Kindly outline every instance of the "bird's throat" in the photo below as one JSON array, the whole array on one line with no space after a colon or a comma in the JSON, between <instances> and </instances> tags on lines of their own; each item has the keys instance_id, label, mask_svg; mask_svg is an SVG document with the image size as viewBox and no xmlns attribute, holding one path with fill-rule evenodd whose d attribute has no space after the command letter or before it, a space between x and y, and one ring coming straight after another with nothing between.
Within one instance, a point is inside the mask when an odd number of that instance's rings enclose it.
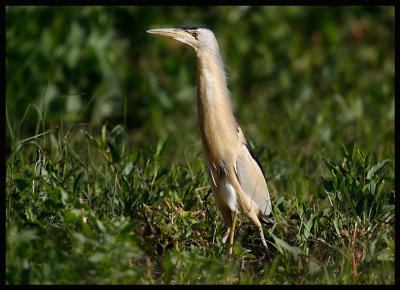
<instances>
[{"instance_id":1,"label":"bird's throat","mask_svg":"<svg viewBox=\"0 0 400 290\"><path fill-rule=\"evenodd\" d=\"M232 156L239 141L236 129L236 122L232 112L230 94L226 82L226 77L222 61L219 56L211 55L197 57L197 96L198 116L202 142L208 161L211 166L227 160L232 160Z\"/></svg>"}]
</instances>

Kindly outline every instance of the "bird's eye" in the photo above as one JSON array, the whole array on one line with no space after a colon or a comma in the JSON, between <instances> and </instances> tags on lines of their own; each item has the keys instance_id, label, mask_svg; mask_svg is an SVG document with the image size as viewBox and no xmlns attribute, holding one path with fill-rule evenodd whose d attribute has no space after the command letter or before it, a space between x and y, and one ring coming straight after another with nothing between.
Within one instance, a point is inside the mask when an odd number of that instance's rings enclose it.
<instances>
[{"instance_id":1,"label":"bird's eye","mask_svg":"<svg viewBox=\"0 0 400 290\"><path fill-rule=\"evenodd\" d=\"M196 38L198 35L199 34L198 31L193 31L192 30L191 35Z\"/></svg>"}]
</instances>

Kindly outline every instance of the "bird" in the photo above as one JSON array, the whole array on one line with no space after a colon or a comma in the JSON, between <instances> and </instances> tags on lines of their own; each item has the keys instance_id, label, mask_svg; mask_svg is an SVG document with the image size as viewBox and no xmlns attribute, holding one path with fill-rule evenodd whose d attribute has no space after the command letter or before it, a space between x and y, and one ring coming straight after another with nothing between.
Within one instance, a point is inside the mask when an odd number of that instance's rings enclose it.
<instances>
[{"instance_id":1,"label":"bird","mask_svg":"<svg viewBox=\"0 0 400 290\"><path fill-rule=\"evenodd\" d=\"M167 37L189 45L194 51L196 56L197 70L197 112L202 146L206 156L209 178L213 195L224 219L226 228L222 235L221 241L225 244L229 235L229 243L233 244L236 220L238 214L243 213L257 228L264 249L268 255L268 247L263 232L261 221L271 224L275 223L272 214L271 201L264 170L261 163L252 147L245 137L233 114L230 91L227 86L227 76L224 63L221 57L217 40L213 32L204 26L195 25L172 28L152 29L145 32ZM229 257L232 252L232 247L229 247Z\"/></svg>"}]
</instances>

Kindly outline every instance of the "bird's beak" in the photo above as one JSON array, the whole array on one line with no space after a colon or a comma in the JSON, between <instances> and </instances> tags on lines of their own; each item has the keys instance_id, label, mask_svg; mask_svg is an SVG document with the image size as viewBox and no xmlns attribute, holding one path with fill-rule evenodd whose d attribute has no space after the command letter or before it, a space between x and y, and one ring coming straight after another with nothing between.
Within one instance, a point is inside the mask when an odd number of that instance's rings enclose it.
<instances>
[{"instance_id":1,"label":"bird's beak","mask_svg":"<svg viewBox=\"0 0 400 290\"><path fill-rule=\"evenodd\" d=\"M163 29L157 29L147 30L146 32L148 33L155 34L172 38L179 41L190 45L193 46L191 42L190 44L190 39L189 34L182 29L178 28L167 28Z\"/></svg>"},{"instance_id":2,"label":"bird's beak","mask_svg":"<svg viewBox=\"0 0 400 290\"><path fill-rule=\"evenodd\" d=\"M185 31L175 28L168 28L164 29L155 29L145 31L148 33L156 34L169 37L174 38L179 35L181 35L183 34L181 33Z\"/></svg>"}]
</instances>

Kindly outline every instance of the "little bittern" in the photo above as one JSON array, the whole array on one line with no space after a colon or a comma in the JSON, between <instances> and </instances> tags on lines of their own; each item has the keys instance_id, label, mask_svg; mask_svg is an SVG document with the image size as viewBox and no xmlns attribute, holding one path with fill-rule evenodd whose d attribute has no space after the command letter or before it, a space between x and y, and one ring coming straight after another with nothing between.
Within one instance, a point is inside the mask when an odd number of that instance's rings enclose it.
<instances>
[{"instance_id":1,"label":"little bittern","mask_svg":"<svg viewBox=\"0 0 400 290\"><path fill-rule=\"evenodd\" d=\"M218 43L212 31L204 27L198 26L149 30L146 32L169 37L187 44L192 47L196 55L197 63L197 100L198 120L200 128L202 144L206 155L212 192L226 224L227 228L222 237L224 243L230 233L230 243L232 244L237 213L243 212L258 228L262 243L268 253L268 248L264 236L260 219L270 223L274 223L271 213L271 202L263 168L254 151L247 141L232 112L230 93L227 86L227 80L223 62L220 56Z\"/></svg>"}]
</instances>

